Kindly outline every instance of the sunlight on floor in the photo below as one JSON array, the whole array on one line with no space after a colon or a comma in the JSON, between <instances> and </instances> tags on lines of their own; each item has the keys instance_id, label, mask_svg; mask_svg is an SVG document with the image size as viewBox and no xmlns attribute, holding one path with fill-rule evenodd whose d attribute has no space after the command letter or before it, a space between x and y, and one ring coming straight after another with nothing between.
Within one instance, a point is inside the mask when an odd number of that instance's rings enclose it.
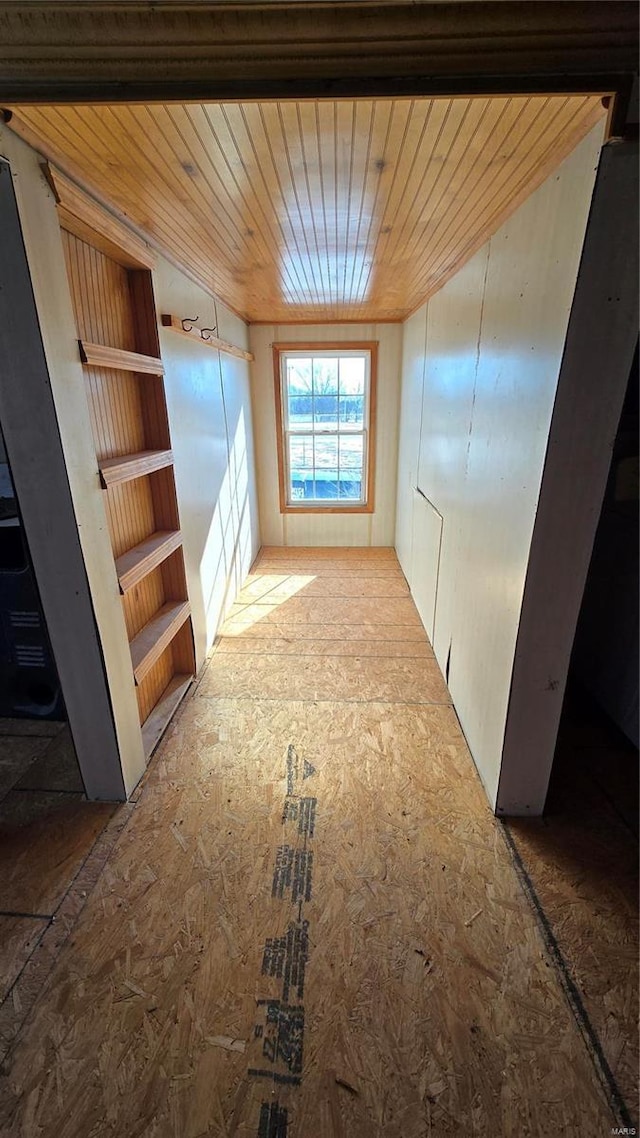
<instances>
[{"instance_id":1,"label":"sunlight on floor","mask_svg":"<svg viewBox=\"0 0 640 1138\"><path fill-rule=\"evenodd\" d=\"M227 621L222 629L222 636L236 636L243 630L255 624L266 616L276 611L279 607L302 591L316 579L315 575L306 575L286 576L274 574L250 574L244 587L239 594L228 615Z\"/></svg>"}]
</instances>

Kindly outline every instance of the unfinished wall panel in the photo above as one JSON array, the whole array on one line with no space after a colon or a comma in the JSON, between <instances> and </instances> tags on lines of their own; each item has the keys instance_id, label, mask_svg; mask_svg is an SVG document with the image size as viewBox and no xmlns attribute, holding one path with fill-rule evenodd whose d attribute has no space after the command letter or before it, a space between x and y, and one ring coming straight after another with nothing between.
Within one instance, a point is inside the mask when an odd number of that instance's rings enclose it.
<instances>
[{"instance_id":1,"label":"unfinished wall panel","mask_svg":"<svg viewBox=\"0 0 640 1138\"><path fill-rule=\"evenodd\" d=\"M490 799L495 804L517 633L532 533L552 412L603 130L598 125L561 166L442 290L432 297L419 318L425 322L423 395L413 373L420 370L419 329L412 326L405 362L405 400L401 446L402 550L406 562L408 499L418 488L444 518L435 619L434 651L442 669L448 671L448 683L463 728ZM414 592L427 565L412 557L410 582ZM416 471L416 422L421 422Z\"/></svg>"}]
</instances>

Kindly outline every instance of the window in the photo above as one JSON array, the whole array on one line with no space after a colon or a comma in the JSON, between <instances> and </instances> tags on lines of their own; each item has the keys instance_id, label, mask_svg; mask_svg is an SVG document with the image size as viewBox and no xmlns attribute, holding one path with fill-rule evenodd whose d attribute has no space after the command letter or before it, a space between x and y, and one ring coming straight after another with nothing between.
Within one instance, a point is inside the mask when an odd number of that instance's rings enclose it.
<instances>
[{"instance_id":1,"label":"window","mask_svg":"<svg viewBox=\"0 0 640 1138\"><path fill-rule=\"evenodd\" d=\"M278 422L278 453L281 512L372 512L375 435L375 405L377 342L344 344L274 344L276 403Z\"/></svg>"}]
</instances>

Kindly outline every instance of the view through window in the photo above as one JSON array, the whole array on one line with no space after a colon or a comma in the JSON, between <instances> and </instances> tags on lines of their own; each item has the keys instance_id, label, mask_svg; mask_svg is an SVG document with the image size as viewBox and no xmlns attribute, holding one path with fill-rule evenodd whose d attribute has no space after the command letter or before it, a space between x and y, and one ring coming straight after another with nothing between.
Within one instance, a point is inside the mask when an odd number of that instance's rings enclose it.
<instances>
[{"instance_id":1,"label":"view through window","mask_svg":"<svg viewBox=\"0 0 640 1138\"><path fill-rule=\"evenodd\" d=\"M370 500L372 453L372 414L374 381L374 345L346 345L329 349L322 345L287 348L276 346L277 384L282 436L279 449L282 505L288 508L367 508Z\"/></svg>"}]
</instances>

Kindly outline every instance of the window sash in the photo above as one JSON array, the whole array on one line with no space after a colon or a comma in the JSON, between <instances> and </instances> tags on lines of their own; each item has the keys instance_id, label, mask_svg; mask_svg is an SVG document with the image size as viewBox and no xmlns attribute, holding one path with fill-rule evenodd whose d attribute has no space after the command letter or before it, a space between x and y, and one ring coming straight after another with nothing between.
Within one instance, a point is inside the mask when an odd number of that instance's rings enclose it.
<instances>
[{"instance_id":1,"label":"window sash","mask_svg":"<svg viewBox=\"0 0 640 1138\"><path fill-rule=\"evenodd\" d=\"M280 381L281 391L284 472L287 507L294 509L311 509L337 505L346 509L366 505L368 496L370 449L369 442L370 422L371 368L371 352L363 350L341 350L311 351L302 349L298 352L289 350L280 354ZM316 359L361 358L364 362L363 427L341 426L339 416L340 382L336 393L329 393L338 403L335 425L315 424L315 395L313 379L311 386L311 423L291 423L289 413L290 396L287 364L290 359L310 359L312 378ZM290 454L290 438L299 435L312 439L317 436L334 436L338 441L337 485L339 486L340 465L339 460L339 442L341 438L362 437L361 493L359 497L318 497L297 499L293 497L293 489ZM314 491L316 480L315 446L314 449L313 474Z\"/></svg>"},{"instance_id":2,"label":"window sash","mask_svg":"<svg viewBox=\"0 0 640 1138\"><path fill-rule=\"evenodd\" d=\"M287 497L287 503L291 508L321 506L335 503L355 506L366 504L367 498L368 457L369 445L369 431L365 428L359 430L341 431L326 431L304 432L294 429L284 431L284 457ZM336 496L318 497L298 499L294 498L290 454L290 438L299 435L311 440L319 436L335 437L338 442L342 439L350 437L362 438L362 466L360 471L361 493L359 497ZM316 472L323 469L315 464L315 446L312 470L313 483L317 483ZM338 445L337 480L338 485L340 480L340 453Z\"/></svg>"}]
</instances>

